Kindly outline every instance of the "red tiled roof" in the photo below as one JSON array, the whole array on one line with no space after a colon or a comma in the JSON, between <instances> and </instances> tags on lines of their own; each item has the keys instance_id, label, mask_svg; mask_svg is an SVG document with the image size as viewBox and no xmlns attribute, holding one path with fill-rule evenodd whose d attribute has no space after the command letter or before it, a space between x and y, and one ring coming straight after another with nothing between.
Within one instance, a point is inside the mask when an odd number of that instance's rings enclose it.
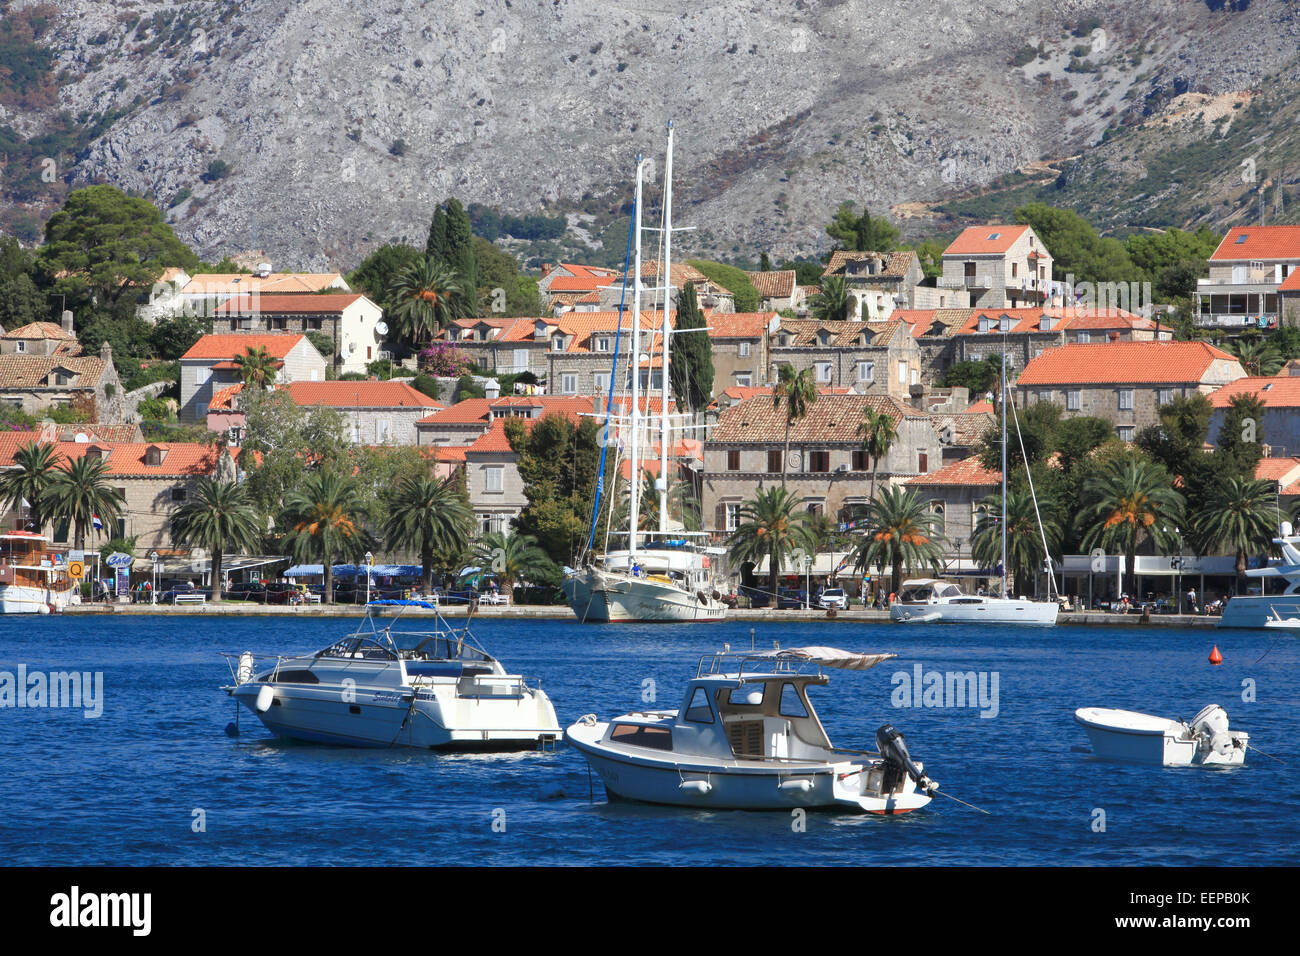
<instances>
[{"instance_id":1,"label":"red tiled roof","mask_svg":"<svg viewBox=\"0 0 1300 956\"><path fill-rule=\"evenodd\" d=\"M1240 378L1215 390L1207 397L1215 408L1227 408L1232 399L1239 395L1250 394L1260 399L1266 407L1282 407L1289 408L1300 407L1300 376L1281 375L1272 377L1252 376Z\"/></svg>"},{"instance_id":2,"label":"red tiled roof","mask_svg":"<svg viewBox=\"0 0 1300 956\"><path fill-rule=\"evenodd\" d=\"M886 415L896 424L906 417L929 417L886 396L842 395L822 395L810 406L807 416L789 426L789 441L795 445L811 443L861 443L857 430L867 408ZM709 438L712 443L748 443L769 444L785 442L787 430L787 417L784 402L775 406L771 397L760 396L739 403L721 412Z\"/></svg>"},{"instance_id":3,"label":"red tiled roof","mask_svg":"<svg viewBox=\"0 0 1300 956\"><path fill-rule=\"evenodd\" d=\"M838 250L833 252L822 274L823 277L846 274L847 263L878 257L882 262L883 270L869 278L896 279L906 275L916 255L913 250L894 252L855 251Z\"/></svg>"},{"instance_id":4,"label":"red tiled roof","mask_svg":"<svg viewBox=\"0 0 1300 956\"><path fill-rule=\"evenodd\" d=\"M480 398L465 399L451 406L420 419L418 424L429 425L481 424L486 427L493 419L492 410L504 407L541 408L540 417L557 413L573 418L580 414L593 412L594 402L592 398L581 396L509 396L494 399Z\"/></svg>"},{"instance_id":5,"label":"red tiled roof","mask_svg":"<svg viewBox=\"0 0 1300 956\"><path fill-rule=\"evenodd\" d=\"M1300 259L1300 225L1282 225L1278 226L1248 226L1231 228L1210 257L1212 261Z\"/></svg>"},{"instance_id":6,"label":"red tiled roof","mask_svg":"<svg viewBox=\"0 0 1300 956\"><path fill-rule=\"evenodd\" d=\"M465 454L470 446L466 445L439 445L437 446L425 446L431 449L432 456L436 461L450 463L459 463L465 461Z\"/></svg>"},{"instance_id":7,"label":"red tiled roof","mask_svg":"<svg viewBox=\"0 0 1300 956\"><path fill-rule=\"evenodd\" d=\"M58 442L53 444L58 455L63 459L69 461L85 456L90 449L108 451L107 474L120 477L182 477L194 475L212 475L220 452L216 447L195 443L170 443ZM14 465L14 453L34 440L30 434L21 438L6 435L0 443L0 468ZM160 465L146 465L146 453L153 446L165 452Z\"/></svg>"},{"instance_id":8,"label":"red tiled roof","mask_svg":"<svg viewBox=\"0 0 1300 956\"><path fill-rule=\"evenodd\" d=\"M512 451L505 429L506 419L495 419L487 430L466 448L466 454L475 453L499 453ZM530 419L521 419L525 424L525 428L529 428L537 421Z\"/></svg>"},{"instance_id":9,"label":"red tiled roof","mask_svg":"<svg viewBox=\"0 0 1300 956\"><path fill-rule=\"evenodd\" d=\"M710 338L760 338L769 326L772 320L778 317L776 312L742 313L725 313L711 312L706 320Z\"/></svg>"},{"instance_id":10,"label":"red tiled roof","mask_svg":"<svg viewBox=\"0 0 1300 956\"><path fill-rule=\"evenodd\" d=\"M331 314L340 313L365 296L353 293L339 294L292 294L248 296L239 295L219 305L215 310L217 314L257 314L261 315L282 313L297 314Z\"/></svg>"},{"instance_id":11,"label":"red tiled roof","mask_svg":"<svg viewBox=\"0 0 1300 956\"><path fill-rule=\"evenodd\" d=\"M987 399L983 399L969 405L964 414L980 414L982 413L993 414L995 410L993 403Z\"/></svg>"},{"instance_id":12,"label":"red tiled roof","mask_svg":"<svg viewBox=\"0 0 1300 956\"><path fill-rule=\"evenodd\" d=\"M1287 292L1296 291L1300 291L1300 268L1292 270L1285 280L1279 286L1279 291Z\"/></svg>"},{"instance_id":13,"label":"red tiled roof","mask_svg":"<svg viewBox=\"0 0 1300 956\"><path fill-rule=\"evenodd\" d=\"M63 329L61 325L50 322L37 321L20 327L5 333L3 337L9 339L52 339L76 341L76 336Z\"/></svg>"},{"instance_id":14,"label":"red tiled roof","mask_svg":"<svg viewBox=\"0 0 1300 956\"><path fill-rule=\"evenodd\" d=\"M981 465L978 456L973 456L948 465L936 471L906 479L905 484L931 486L967 486L984 487L1001 485L1001 471L987 469Z\"/></svg>"},{"instance_id":15,"label":"red tiled roof","mask_svg":"<svg viewBox=\"0 0 1300 956\"><path fill-rule=\"evenodd\" d=\"M1257 464L1254 477L1258 480L1268 480L1283 482L1290 478L1297 477L1293 473L1300 469L1300 458L1295 457L1261 458Z\"/></svg>"},{"instance_id":16,"label":"red tiled roof","mask_svg":"<svg viewBox=\"0 0 1300 956\"><path fill-rule=\"evenodd\" d=\"M770 298L788 298L794 295L797 285L796 272L794 270L764 271L746 272L746 275L761 297Z\"/></svg>"},{"instance_id":17,"label":"red tiled roof","mask_svg":"<svg viewBox=\"0 0 1300 956\"><path fill-rule=\"evenodd\" d=\"M305 340L304 335L291 333L271 334L243 333L209 334L203 336L183 355L182 359L199 360L206 359L227 360L261 348L274 358L283 360L298 343Z\"/></svg>"},{"instance_id":18,"label":"red tiled roof","mask_svg":"<svg viewBox=\"0 0 1300 956\"><path fill-rule=\"evenodd\" d=\"M1024 225L983 225L968 227L945 249L943 255L972 255L1005 253L1025 232L1028 226Z\"/></svg>"},{"instance_id":19,"label":"red tiled roof","mask_svg":"<svg viewBox=\"0 0 1300 956\"><path fill-rule=\"evenodd\" d=\"M1102 345L1072 344L1048 349L1028 363L1017 381L1020 385L1108 384L1135 383L1177 383L1200 382L1214 361L1221 360L1236 363L1237 359L1229 353L1203 342L1151 342L1113 342Z\"/></svg>"},{"instance_id":20,"label":"red tiled roof","mask_svg":"<svg viewBox=\"0 0 1300 956\"><path fill-rule=\"evenodd\" d=\"M318 382L303 381L288 383L285 387L296 404L302 406L314 406L321 405L339 408L398 408L403 407L444 409L445 405L433 399L404 382L386 381L336 381Z\"/></svg>"}]
</instances>

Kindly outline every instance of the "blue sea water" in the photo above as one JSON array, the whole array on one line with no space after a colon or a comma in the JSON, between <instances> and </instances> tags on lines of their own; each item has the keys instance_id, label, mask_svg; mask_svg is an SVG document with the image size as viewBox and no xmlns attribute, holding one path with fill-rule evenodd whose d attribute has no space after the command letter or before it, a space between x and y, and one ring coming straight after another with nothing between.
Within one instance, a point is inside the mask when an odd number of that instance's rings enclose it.
<instances>
[{"instance_id":1,"label":"blue sea water","mask_svg":"<svg viewBox=\"0 0 1300 956\"><path fill-rule=\"evenodd\" d=\"M0 669L103 671L105 694L103 717L88 720L77 710L0 709L0 846L5 864L383 865L622 864L1264 865L1300 863L1300 747L1295 638L1264 633L1129 627L1031 629L809 622L752 625L757 646L817 644L900 655L869 672L831 672L831 685L810 691L833 742L870 749L878 725L893 722L944 790L992 812L987 816L940 797L923 810L895 818L812 812L798 833L788 812L707 812L609 801L578 753L454 756L404 750L342 749L277 741L246 711L237 740L223 733L235 706L219 688L229 677L219 651L271 654L319 649L355 625L321 618L0 617ZM659 707L674 707L701 654L749 645L751 624L582 627L565 621L482 621L474 625L475 636L514 671L542 678L564 726L590 711L606 718L643 705L642 692L652 680ZM1225 705L1234 725L1286 766L1252 753L1244 769L1214 770L1128 766L1095 760L1071 714L1080 705L1115 706L1186 719L1210 701ZM892 707L892 675L922 669L998 673L997 717L981 718L977 709ZM1226 658L1218 668L1205 660L1216 642ZM1253 681L1255 702L1242 701L1246 680ZM194 832L195 810L203 811L206 829Z\"/></svg>"}]
</instances>

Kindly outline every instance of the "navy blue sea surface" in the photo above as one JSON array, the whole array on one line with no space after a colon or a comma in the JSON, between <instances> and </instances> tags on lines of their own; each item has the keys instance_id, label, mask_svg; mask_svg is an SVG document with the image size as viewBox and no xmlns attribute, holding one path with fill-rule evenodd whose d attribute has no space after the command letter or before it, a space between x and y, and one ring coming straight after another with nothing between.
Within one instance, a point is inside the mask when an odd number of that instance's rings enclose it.
<instances>
[{"instance_id":1,"label":"navy blue sea surface","mask_svg":"<svg viewBox=\"0 0 1300 956\"><path fill-rule=\"evenodd\" d=\"M505 864L1081 864L1300 864L1300 811L1295 638L1260 632L1125 628L986 629L945 626L794 622L754 626L756 646L820 644L900 656L866 673L831 671L831 685L810 691L834 743L872 750L875 728L889 721L905 733L913 753L946 791L993 812L989 817L939 797L924 810L893 818L824 812L807 814L806 832L796 832L790 812L714 812L610 802L578 753L454 756L408 750L343 749L277 741L246 711L238 740L224 734L235 704L217 688L229 679L220 651L272 654L319 649L355 625L344 620L174 617L0 617L0 669L103 671L106 696L102 718L86 719L76 710L0 709L0 847L6 864L498 865ZM567 621L480 621L476 637L513 671L541 678L564 726L591 711L606 718L640 707L650 680L660 707L675 707L701 653L749 646L751 624L580 627ZM1244 769L1167 769L1100 762L1083 751L1088 739L1071 717L1079 706L1114 706L1185 719L1211 701L1225 705L1233 724L1287 767L1252 752ZM925 671L998 672L999 713L982 719L978 709L897 708L891 705L892 677L920 663ZM1219 668L1205 661L1216 642L1226 658ZM1256 702L1242 702L1243 680L1254 680ZM206 832L194 832L195 810L204 811ZM1097 809L1105 811L1105 832L1093 832Z\"/></svg>"}]
</instances>

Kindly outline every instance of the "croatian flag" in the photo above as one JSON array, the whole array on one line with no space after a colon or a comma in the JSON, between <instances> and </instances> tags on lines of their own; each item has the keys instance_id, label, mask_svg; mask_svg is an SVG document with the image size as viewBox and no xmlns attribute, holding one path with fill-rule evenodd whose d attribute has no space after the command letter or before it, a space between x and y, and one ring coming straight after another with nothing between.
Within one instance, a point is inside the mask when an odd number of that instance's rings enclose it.
<instances>
[{"instance_id":1,"label":"croatian flag","mask_svg":"<svg viewBox=\"0 0 1300 956\"><path fill-rule=\"evenodd\" d=\"M95 530L103 530L103 522L97 514L92 514L92 523Z\"/></svg>"}]
</instances>

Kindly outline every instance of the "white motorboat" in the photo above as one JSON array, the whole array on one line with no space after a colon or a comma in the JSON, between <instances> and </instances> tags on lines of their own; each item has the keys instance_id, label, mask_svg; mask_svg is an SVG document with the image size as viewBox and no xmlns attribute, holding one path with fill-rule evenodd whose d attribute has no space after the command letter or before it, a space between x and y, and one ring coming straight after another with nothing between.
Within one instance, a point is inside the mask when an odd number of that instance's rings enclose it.
<instances>
[{"instance_id":1,"label":"white motorboat","mask_svg":"<svg viewBox=\"0 0 1300 956\"><path fill-rule=\"evenodd\" d=\"M890 620L905 623L985 623L1051 626L1057 622L1059 603L975 595L964 592L955 583L939 579L924 578L904 581L901 592L890 607Z\"/></svg>"},{"instance_id":2,"label":"white motorboat","mask_svg":"<svg viewBox=\"0 0 1300 956\"><path fill-rule=\"evenodd\" d=\"M1168 766L1237 765L1243 764L1249 737L1247 733L1229 730L1227 713L1221 706L1211 704L1202 709L1190 723L1126 710L1090 707L1077 709L1074 720L1084 727L1096 755L1105 759Z\"/></svg>"},{"instance_id":3,"label":"white motorboat","mask_svg":"<svg viewBox=\"0 0 1300 956\"><path fill-rule=\"evenodd\" d=\"M823 668L866 670L896 655L851 653L821 646L792 649L742 654L727 652L702 657L678 710L637 711L604 722L590 714L566 729L565 737L599 774L610 796L653 803L719 809L775 809L837 807L879 814L898 814L926 806L939 787L909 755L904 737L888 723L876 732L877 752L834 748L807 695L808 686L828 684Z\"/></svg>"},{"instance_id":4,"label":"white motorboat","mask_svg":"<svg viewBox=\"0 0 1300 956\"><path fill-rule=\"evenodd\" d=\"M631 379L629 415L617 416L607 409L606 427L615 419L629 437L630 497L626 548L608 551L602 556L582 555L577 569L568 572L561 588L580 623L645 622L707 622L724 620L728 609L714 585L709 549L690 544L684 532L670 529L668 499L669 452L674 432L685 425L671 426L669 420L687 417L670 415L671 307L672 182L673 128L669 122L665 169L662 229L657 230L663 245L663 285L653 287L660 312L660 355L642 354L642 200L645 171L651 161L637 157L634 216L635 250L632 285L633 299L630 344L625 366L620 367L618 339L615 344L611 382ZM650 433L646 421L652 403L642 400L641 365L653 367L653 358L659 359L661 386L655 423L658 434L658 527L651 542L639 526L640 493L645 451L642 432ZM593 506L592 535L599 519L600 493ZM620 336L623 329L620 304ZM602 457L602 484L605 463Z\"/></svg>"},{"instance_id":5,"label":"white motorboat","mask_svg":"<svg viewBox=\"0 0 1300 956\"><path fill-rule=\"evenodd\" d=\"M553 705L544 690L509 672L471 638L466 627L453 631L439 615L434 630L395 631L392 623L378 627L372 613L354 633L315 653L258 660L250 652L227 656L233 683L222 688L278 736L319 743L376 747L401 746L440 750L528 750L552 744L561 736Z\"/></svg>"},{"instance_id":6,"label":"white motorboat","mask_svg":"<svg viewBox=\"0 0 1300 956\"><path fill-rule=\"evenodd\" d=\"M1260 628L1290 630L1300 630L1300 536L1294 535L1290 522L1282 522L1279 527L1279 535L1272 540L1281 549L1282 559L1263 568L1249 569L1245 572L1248 577L1260 579L1263 586L1269 580L1283 579L1287 585L1282 594L1240 595L1230 597L1216 626L1231 628Z\"/></svg>"}]
</instances>

